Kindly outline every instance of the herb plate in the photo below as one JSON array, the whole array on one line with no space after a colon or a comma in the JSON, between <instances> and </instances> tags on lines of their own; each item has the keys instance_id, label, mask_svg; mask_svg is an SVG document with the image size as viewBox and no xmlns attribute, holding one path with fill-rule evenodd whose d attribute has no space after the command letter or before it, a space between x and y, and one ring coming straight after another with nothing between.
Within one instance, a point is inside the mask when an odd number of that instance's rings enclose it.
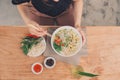
<instances>
[{"instance_id":1,"label":"herb plate","mask_svg":"<svg viewBox=\"0 0 120 80\"><path fill-rule=\"evenodd\" d=\"M51 45L53 50L59 55L65 57L69 57L73 56L79 52L81 50L82 46L82 39L81 35L78 30L77 31L74 27L68 26L63 26L59 28L54 31L51 38Z\"/></svg>"},{"instance_id":2,"label":"herb plate","mask_svg":"<svg viewBox=\"0 0 120 80\"><path fill-rule=\"evenodd\" d=\"M44 37L34 37L33 35L31 36L26 36L21 43L22 43L22 47L21 47L25 55L29 56L30 57L37 57L41 55L43 55L41 54L45 51L46 47L46 42Z\"/></svg>"}]
</instances>

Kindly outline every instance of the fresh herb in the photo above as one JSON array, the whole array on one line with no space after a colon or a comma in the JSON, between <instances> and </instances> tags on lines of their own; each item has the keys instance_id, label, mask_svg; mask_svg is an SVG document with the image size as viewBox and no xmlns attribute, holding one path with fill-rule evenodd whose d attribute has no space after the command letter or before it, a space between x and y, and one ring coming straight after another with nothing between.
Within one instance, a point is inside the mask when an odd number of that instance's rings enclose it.
<instances>
[{"instance_id":1,"label":"fresh herb","mask_svg":"<svg viewBox=\"0 0 120 80\"><path fill-rule=\"evenodd\" d=\"M95 74L84 72L78 71L78 74L82 76L93 77L100 76Z\"/></svg>"},{"instance_id":2,"label":"fresh herb","mask_svg":"<svg viewBox=\"0 0 120 80\"><path fill-rule=\"evenodd\" d=\"M29 51L32 47L33 45L37 45L41 40L42 42L42 38L40 37L34 36L36 35L29 34L24 38L23 39L21 43L22 44L21 48L23 51L25 55L27 55Z\"/></svg>"},{"instance_id":3,"label":"fresh herb","mask_svg":"<svg viewBox=\"0 0 120 80\"><path fill-rule=\"evenodd\" d=\"M62 49L62 47L58 45L54 42L53 45L56 51L60 52Z\"/></svg>"},{"instance_id":4,"label":"fresh herb","mask_svg":"<svg viewBox=\"0 0 120 80\"><path fill-rule=\"evenodd\" d=\"M91 77L95 77L100 75L98 75L86 72L84 72L83 67L79 66L72 66L72 71L71 69L72 75L76 78L81 78L82 76Z\"/></svg>"}]
</instances>

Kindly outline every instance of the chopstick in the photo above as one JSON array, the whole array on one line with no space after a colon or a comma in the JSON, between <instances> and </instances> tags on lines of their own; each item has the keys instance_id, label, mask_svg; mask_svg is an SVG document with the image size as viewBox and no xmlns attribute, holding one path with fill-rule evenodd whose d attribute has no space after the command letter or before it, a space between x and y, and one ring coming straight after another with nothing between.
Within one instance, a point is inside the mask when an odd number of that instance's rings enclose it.
<instances>
[{"instance_id":1,"label":"chopstick","mask_svg":"<svg viewBox=\"0 0 120 80\"><path fill-rule=\"evenodd\" d=\"M29 26L35 29L40 30L38 28L31 24L29 24ZM47 36L51 37L53 36L49 33L46 33Z\"/></svg>"}]
</instances>

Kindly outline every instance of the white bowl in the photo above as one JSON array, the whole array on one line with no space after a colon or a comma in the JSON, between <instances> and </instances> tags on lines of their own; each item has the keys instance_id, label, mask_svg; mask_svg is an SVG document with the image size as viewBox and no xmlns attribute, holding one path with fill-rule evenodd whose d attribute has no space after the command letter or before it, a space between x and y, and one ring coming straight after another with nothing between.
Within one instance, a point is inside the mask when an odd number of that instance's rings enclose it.
<instances>
[{"instance_id":1,"label":"white bowl","mask_svg":"<svg viewBox=\"0 0 120 80\"><path fill-rule=\"evenodd\" d=\"M30 49L27 55L30 57L37 57L43 54L43 53L46 49L46 42L44 37L40 37L43 39L42 42L37 44L37 45L44 45L43 48L42 48L38 46L35 47L34 45L31 49L31 51ZM42 43L43 44L41 44L41 43Z\"/></svg>"},{"instance_id":2,"label":"white bowl","mask_svg":"<svg viewBox=\"0 0 120 80\"><path fill-rule=\"evenodd\" d=\"M47 68L51 69L55 67L56 63L56 62L55 58L51 57L47 57L44 61L44 66ZM54 62L55 63L51 66L46 65L46 61L49 59L52 59Z\"/></svg>"},{"instance_id":3,"label":"white bowl","mask_svg":"<svg viewBox=\"0 0 120 80\"><path fill-rule=\"evenodd\" d=\"M43 71L43 65L41 63L37 62L33 64L31 68L32 72L35 74L41 74ZM34 71L34 66L37 64L41 66L41 71L37 73L37 72Z\"/></svg>"},{"instance_id":4,"label":"white bowl","mask_svg":"<svg viewBox=\"0 0 120 80\"><path fill-rule=\"evenodd\" d=\"M59 55L63 57L70 57L75 55L81 50L82 46L82 37L78 30L73 27L69 26L63 26L59 28L54 31L51 38L51 45L53 50ZM59 31L63 29L72 29L77 35L78 33L78 35L80 38L80 44L79 42L80 46L79 47L73 54L69 55L64 55L56 51L53 45L55 34Z\"/></svg>"}]
</instances>

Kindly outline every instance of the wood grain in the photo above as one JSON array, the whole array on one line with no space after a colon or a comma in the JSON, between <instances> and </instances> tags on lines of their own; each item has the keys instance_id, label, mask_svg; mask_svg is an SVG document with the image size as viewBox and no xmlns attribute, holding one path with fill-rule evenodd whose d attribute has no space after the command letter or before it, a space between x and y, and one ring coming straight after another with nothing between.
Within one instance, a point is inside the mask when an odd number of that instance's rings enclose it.
<instances>
[{"instance_id":1,"label":"wood grain","mask_svg":"<svg viewBox=\"0 0 120 80\"><path fill-rule=\"evenodd\" d=\"M87 35L88 53L90 53L86 56L84 56L79 60L81 61L80 65L83 66L85 71L95 73L100 75L99 77L95 78L82 77L81 79L77 79L72 76L70 71L71 65L62 62L58 62L57 60L57 64L54 69L48 69L44 68L44 70L42 74L38 75L34 75L31 71L31 65L35 62L43 62L44 58L45 57L41 56L37 58L31 58L27 56L24 55L20 48L20 43L22 39L28 32L27 28L23 27L7 27L1 26L0 29L0 71L0 80L116 80L120 79L120 57L120 48L120 28L118 27L87 27Z\"/></svg>"},{"instance_id":2,"label":"wood grain","mask_svg":"<svg viewBox=\"0 0 120 80\"><path fill-rule=\"evenodd\" d=\"M91 72L96 73L100 75L98 78L89 79L88 77L88 79L84 79L84 76L82 80L116 80L120 79L120 67L119 69L120 65L120 27L115 27L111 26L113 27L88 27L87 30L88 47L88 50L89 54L85 57L81 59L82 61L81 60L81 65L83 65L85 71L86 70L87 72Z\"/></svg>"}]
</instances>

